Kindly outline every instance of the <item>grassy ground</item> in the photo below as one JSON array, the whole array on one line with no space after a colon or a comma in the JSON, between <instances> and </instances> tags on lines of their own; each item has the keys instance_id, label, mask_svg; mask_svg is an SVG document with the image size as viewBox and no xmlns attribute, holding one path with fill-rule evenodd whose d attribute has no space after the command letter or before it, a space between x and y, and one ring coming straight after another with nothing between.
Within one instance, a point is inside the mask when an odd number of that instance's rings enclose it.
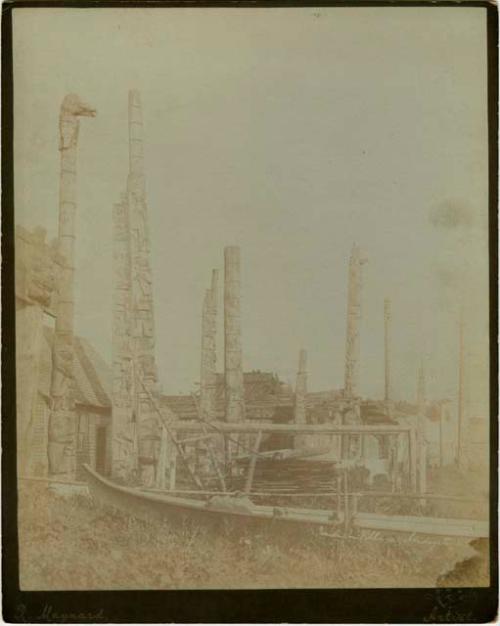
<instances>
[{"instance_id":1,"label":"grassy ground","mask_svg":"<svg viewBox=\"0 0 500 626\"><path fill-rule=\"evenodd\" d=\"M236 537L229 535L209 535L199 531L169 528L166 524L139 521L118 512L98 506L90 498L83 496L60 497L38 484L22 487L19 492L19 521L21 588L30 590L228 588L365 587L434 587L439 578L441 584L467 586L488 584L486 561L482 550L473 549L465 543L441 546L430 543L404 543L384 540L379 536L372 535L370 541L302 538L293 542L270 541L270 537ZM446 580L451 574L453 582Z\"/></svg>"}]
</instances>

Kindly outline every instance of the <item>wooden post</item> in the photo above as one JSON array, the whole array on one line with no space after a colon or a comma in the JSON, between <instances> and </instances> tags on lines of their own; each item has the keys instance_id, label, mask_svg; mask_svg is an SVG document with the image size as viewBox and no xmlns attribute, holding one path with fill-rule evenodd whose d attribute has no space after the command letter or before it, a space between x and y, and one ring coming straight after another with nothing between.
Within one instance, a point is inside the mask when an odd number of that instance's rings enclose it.
<instances>
[{"instance_id":1,"label":"wooden post","mask_svg":"<svg viewBox=\"0 0 500 626\"><path fill-rule=\"evenodd\" d=\"M168 437L168 456L169 482L169 491L175 491L176 487L176 476L177 454L177 449L173 442L173 437L175 437L175 433L172 433L172 437Z\"/></svg>"},{"instance_id":2,"label":"wooden post","mask_svg":"<svg viewBox=\"0 0 500 626\"><path fill-rule=\"evenodd\" d=\"M156 488L161 489L165 488L166 473L167 465L167 456L168 452L167 448L168 444L167 439L168 435L166 430L164 426L161 426L160 439L160 447L157 465L156 468Z\"/></svg>"},{"instance_id":3,"label":"wooden post","mask_svg":"<svg viewBox=\"0 0 500 626\"><path fill-rule=\"evenodd\" d=\"M344 531L347 535L349 528L350 523L349 506L348 480L347 471L345 469L344 474Z\"/></svg>"},{"instance_id":4,"label":"wooden post","mask_svg":"<svg viewBox=\"0 0 500 626\"><path fill-rule=\"evenodd\" d=\"M391 310L391 303L389 299L385 299L384 302L384 372L385 376L384 381L384 397L387 407L389 408L391 396L390 389L390 332Z\"/></svg>"},{"instance_id":5,"label":"wooden post","mask_svg":"<svg viewBox=\"0 0 500 626\"><path fill-rule=\"evenodd\" d=\"M411 488L413 492L417 492L417 448L416 433L415 428L412 428L409 433L409 454L410 472L410 476Z\"/></svg>"},{"instance_id":6,"label":"wooden post","mask_svg":"<svg viewBox=\"0 0 500 626\"><path fill-rule=\"evenodd\" d=\"M259 450L262 438L262 431L259 431L250 461L249 466L244 492L246 493L250 493L253 481L256 463Z\"/></svg>"},{"instance_id":7,"label":"wooden post","mask_svg":"<svg viewBox=\"0 0 500 626\"><path fill-rule=\"evenodd\" d=\"M441 403L439 411L439 467L443 467L444 463L443 442L443 407Z\"/></svg>"},{"instance_id":8,"label":"wooden post","mask_svg":"<svg viewBox=\"0 0 500 626\"><path fill-rule=\"evenodd\" d=\"M398 462L397 448L398 440L398 436L388 436L389 446L389 465L390 469L391 491L394 493L396 489Z\"/></svg>"},{"instance_id":9,"label":"wooden post","mask_svg":"<svg viewBox=\"0 0 500 626\"><path fill-rule=\"evenodd\" d=\"M418 407L417 426L418 463L418 491L423 494L427 491L427 454L425 405L426 405L425 386L425 376L423 362L422 362L418 371L417 390L417 403ZM421 504L426 504L423 500Z\"/></svg>"},{"instance_id":10,"label":"wooden post","mask_svg":"<svg viewBox=\"0 0 500 626\"><path fill-rule=\"evenodd\" d=\"M355 521L356 515L357 515L358 505L358 495L353 493L352 498L352 503L351 514L350 518L352 525Z\"/></svg>"},{"instance_id":11,"label":"wooden post","mask_svg":"<svg viewBox=\"0 0 500 626\"><path fill-rule=\"evenodd\" d=\"M459 326L459 361L458 384L458 398L457 443L457 465L460 469L464 463L462 446L464 413L464 317L463 306L460 311Z\"/></svg>"},{"instance_id":12,"label":"wooden post","mask_svg":"<svg viewBox=\"0 0 500 626\"><path fill-rule=\"evenodd\" d=\"M342 482L342 478L339 476L336 481L336 497L337 511L336 509L337 520L340 521L341 511L342 502L341 500Z\"/></svg>"}]
</instances>

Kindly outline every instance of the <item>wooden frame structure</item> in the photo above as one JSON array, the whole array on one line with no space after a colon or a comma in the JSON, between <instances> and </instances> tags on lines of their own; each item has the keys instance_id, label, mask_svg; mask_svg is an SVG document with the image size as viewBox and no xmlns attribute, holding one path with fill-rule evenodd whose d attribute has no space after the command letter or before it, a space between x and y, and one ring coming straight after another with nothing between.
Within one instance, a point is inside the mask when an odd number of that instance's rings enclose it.
<instances>
[{"instance_id":1,"label":"wooden frame structure","mask_svg":"<svg viewBox=\"0 0 500 626\"><path fill-rule=\"evenodd\" d=\"M334 425L286 424L255 422L228 423L220 421L206 422L202 420L180 421L165 420L164 423L176 447L183 442L176 439L178 432L188 435L193 433L200 434L205 438L211 435L248 434L256 435L259 446L263 433L273 434L278 433L297 435L301 434L312 435L358 435L362 437L369 435L401 436L408 442L408 473L412 491L417 492L417 438L415 429L411 426L391 425ZM259 455L257 445L250 451L250 470L245 489L250 492L251 482L255 467L255 463ZM196 442L200 437L192 437L191 441ZM176 488L171 482L171 488ZM188 439L182 440L187 443Z\"/></svg>"}]
</instances>

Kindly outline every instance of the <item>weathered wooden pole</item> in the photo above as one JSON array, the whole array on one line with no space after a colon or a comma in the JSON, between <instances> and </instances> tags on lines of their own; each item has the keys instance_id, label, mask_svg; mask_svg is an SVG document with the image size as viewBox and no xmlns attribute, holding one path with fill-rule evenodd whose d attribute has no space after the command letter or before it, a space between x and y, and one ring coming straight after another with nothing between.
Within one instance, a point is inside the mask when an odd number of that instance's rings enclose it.
<instances>
[{"instance_id":1,"label":"weathered wooden pole","mask_svg":"<svg viewBox=\"0 0 500 626\"><path fill-rule=\"evenodd\" d=\"M144 134L141 98L138 90L130 90L129 95L129 173L127 181L127 190L130 220L131 244L132 323L134 375L141 380L141 384L135 383L136 397L139 451L139 466L142 482L146 485L154 484L160 434L159 421L151 401L151 397L155 398L158 390L158 381L155 357L155 333L149 229L148 210L145 185L143 138Z\"/></svg>"},{"instance_id":2,"label":"weathered wooden pole","mask_svg":"<svg viewBox=\"0 0 500 626\"><path fill-rule=\"evenodd\" d=\"M202 316L202 333L201 356L200 381L200 409L201 417L206 420L211 421L216 420L216 334L217 300L218 270L214 269L212 272L212 280L210 289L207 289L204 298Z\"/></svg>"},{"instance_id":3,"label":"weathered wooden pole","mask_svg":"<svg viewBox=\"0 0 500 626\"><path fill-rule=\"evenodd\" d=\"M61 158L59 202L59 225L58 242L62 265L59 277L59 290L56 308L56 318L52 357L51 404L48 440L49 472L51 476L73 478L76 470L76 422L74 406L73 346L74 304L75 227L77 202L77 151L80 117L95 117L96 111L83 102L76 94L70 94L65 97L61 106L59 122L59 147Z\"/></svg>"},{"instance_id":4,"label":"weathered wooden pole","mask_svg":"<svg viewBox=\"0 0 500 626\"><path fill-rule=\"evenodd\" d=\"M113 308L112 331L112 371L113 375L110 462L112 476L126 481L137 468L137 436L134 417L135 405L135 390L133 364L132 325L132 302L130 221L128 200L125 195L120 202L116 203L113 208Z\"/></svg>"},{"instance_id":5,"label":"weathered wooden pole","mask_svg":"<svg viewBox=\"0 0 500 626\"><path fill-rule=\"evenodd\" d=\"M391 301L385 298L384 303L384 371L385 375L384 380L384 396L385 402L388 408L391 400L391 369L390 356L391 338L390 334L391 310Z\"/></svg>"},{"instance_id":6,"label":"weathered wooden pole","mask_svg":"<svg viewBox=\"0 0 500 626\"><path fill-rule=\"evenodd\" d=\"M168 461L167 457L168 453L168 434L163 424L160 428L160 444L156 471L155 484L158 489L165 489L166 478L166 474L168 466Z\"/></svg>"},{"instance_id":7,"label":"weathered wooden pole","mask_svg":"<svg viewBox=\"0 0 500 626\"><path fill-rule=\"evenodd\" d=\"M463 444L464 418L464 367L465 363L464 348L464 317L463 306L460 310L459 323L459 353L458 376L458 390L457 425L457 466L461 468L464 464Z\"/></svg>"},{"instance_id":8,"label":"weathered wooden pole","mask_svg":"<svg viewBox=\"0 0 500 626\"><path fill-rule=\"evenodd\" d=\"M168 469L169 483L169 490L174 491L176 487L176 476L177 454L177 449L173 441L171 436L168 436L167 443L168 441L167 454Z\"/></svg>"},{"instance_id":9,"label":"weathered wooden pole","mask_svg":"<svg viewBox=\"0 0 500 626\"><path fill-rule=\"evenodd\" d=\"M344 387L344 396L347 401L347 405L342 421L347 424L354 423L360 423L361 419L360 413L359 392L358 387L359 375L360 339L359 337L361 312L362 265L367 261L361 257L359 248L355 243L351 250L348 273L347 321L346 326L345 374ZM342 438L342 457L347 458L352 458L361 454L361 437L350 435Z\"/></svg>"},{"instance_id":10,"label":"weathered wooden pole","mask_svg":"<svg viewBox=\"0 0 500 626\"><path fill-rule=\"evenodd\" d=\"M346 397L351 398L358 396L359 360L360 352L359 329L361 314L362 265L366 262L361 257L359 247L355 243L352 248L349 264L348 291L347 314L346 342L345 365L345 372L344 393Z\"/></svg>"},{"instance_id":11,"label":"weathered wooden pole","mask_svg":"<svg viewBox=\"0 0 500 626\"><path fill-rule=\"evenodd\" d=\"M444 452L443 429L443 405L441 402L439 405L439 466L443 468L444 462Z\"/></svg>"},{"instance_id":12,"label":"weathered wooden pole","mask_svg":"<svg viewBox=\"0 0 500 626\"><path fill-rule=\"evenodd\" d=\"M229 422L243 422L245 415L243 374L242 363L241 326L240 297L240 250L238 246L225 247L224 254L225 258L224 289L224 343L225 355L224 362L225 384L225 419Z\"/></svg>"},{"instance_id":13,"label":"weathered wooden pole","mask_svg":"<svg viewBox=\"0 0 500 626\"><path fill-rule=\"evenodd\" d=\"M425 375L423 361L418 369L417 392L417 430L418 452L418 487L419 493L425 493L427 489L427 455L426 432L426 421L425 408L426 404Z\"/></svg>"},{"instance_id":14,"label":"weathered wooden pole","mask_svg":"<svg viewBox=\"0 0 500 626\"><path fill-rule=\"evenodd\" d=\"M306 424L306 406L307 384L307 351L301 348L299 355L299 363L296 380L295 396L294 415L295 423L302 424Z\"/></svg>"},{"instance_id":15,"label":"weathered wooden pole","mask_svg":"<svg viewBox=\"0 0 500 626\"><path fill-rule=\"evenodd\" d=\"M409 469L411 490L415 493L418 489L418 454L417 431L416 427L412 427L409 432L408 443Z\"/></svg>"},{"instance_id":16,"label":"weathered wooden pole","mask_svg":"<svg viewBox=\"0 0 500 626\"><path fill-rule=\"evenodd\" d=\"M259 431L257 438L255 442L252 454L250 459L248 471L245 483L244 493L250 493L253 483L255 468L260 447L262 438L262 431Z\"/></svg>"},{"instance_id":17,"label":"weathered wooden pole","mask_svg":"<svg viewBox=\"0 0 500 626\"><path fill-rule=\"evenodd\" d=\"M114 209L114 278L113 301L113 396L111 456L111 470L114 475L124 477L134 469L138 469L142 484L152 486L155 482L160 449L161 435L159 420L152 402L158 391L158 381L155 358L155 335L148 213L145 184L142 107L138 90L130 90L128 105L129 169L126 192Z\"/></svg>"},{"instance_id":18,"label":"weathered wooden pole","mask_svg":"<svg viewBox=\"0 0 500 626\"><path fill-rule=\"evenodd\" d=\"M306 407L307 385L307 350L301 349L299 353L299 361L296 379L294 410L294 420L296 424L306 424ZM299 435L294 438L294 447L298 448L307 444L308 440L308 435Z\"/></svg>"},{"instance_id":19,"label":"weathered wooden pole","mask_svg":"<svg viewBox=\"0 0 500 626\"><path fill-rule=\"evenodd\" d=\"M391 320L392 316L391 311L391 300L385 297L384 302L384 399L387 415L391 418L393 413L391 386ZM390 453L395 460L391 465L391 476L393 489L397 481L397 476L398 468L397 463L399 442L398 437L390 436L388 439Z\"/></svg>"}]
</instances>

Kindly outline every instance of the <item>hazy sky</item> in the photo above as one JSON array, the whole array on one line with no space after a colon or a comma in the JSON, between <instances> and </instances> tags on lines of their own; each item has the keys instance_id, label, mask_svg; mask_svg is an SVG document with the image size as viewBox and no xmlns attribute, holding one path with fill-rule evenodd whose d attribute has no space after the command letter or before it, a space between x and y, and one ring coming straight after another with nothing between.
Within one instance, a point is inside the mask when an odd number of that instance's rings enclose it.
<instances>
[{"instance_id":1,"label":"hazy sky","mask_svg":"<svg viewBox=\"0 0 500 626\"><path fill-rule=\"evenodd\" d=\"M127 91L132 87L141 90L144 111L147 188L150 215L158 361L163 390L172 393L189 391L199 378L200 313L204 289L209 285L211 267L223 268L223 246L242 246L242 314L245 369L276 370L285 380L294 381L299 348L308 349L310 389L341 388L343 382L348 251L356 240L369 260L365 266L361 339L361 392L376 397L383 394L383 298L390 297L393 309L393 395L414 399L419 359L425 358L430 396L456 393L458 317L460 299L466 303L468 365L478 411L485 410L487 383L487 198L486 11L468 8L201 9L14 9L16 222L29 226L44 225L52 237L57 231L59 157L58 148L58 111L64 95L73 91L98 109L98 117L81 122L78 162L76 332L90 339L109 361L111 350L111 286L112 206L125 186L127 171ZM222 318L220 314L218 368L223 368Z\"/></svg>"}]
</instances>

